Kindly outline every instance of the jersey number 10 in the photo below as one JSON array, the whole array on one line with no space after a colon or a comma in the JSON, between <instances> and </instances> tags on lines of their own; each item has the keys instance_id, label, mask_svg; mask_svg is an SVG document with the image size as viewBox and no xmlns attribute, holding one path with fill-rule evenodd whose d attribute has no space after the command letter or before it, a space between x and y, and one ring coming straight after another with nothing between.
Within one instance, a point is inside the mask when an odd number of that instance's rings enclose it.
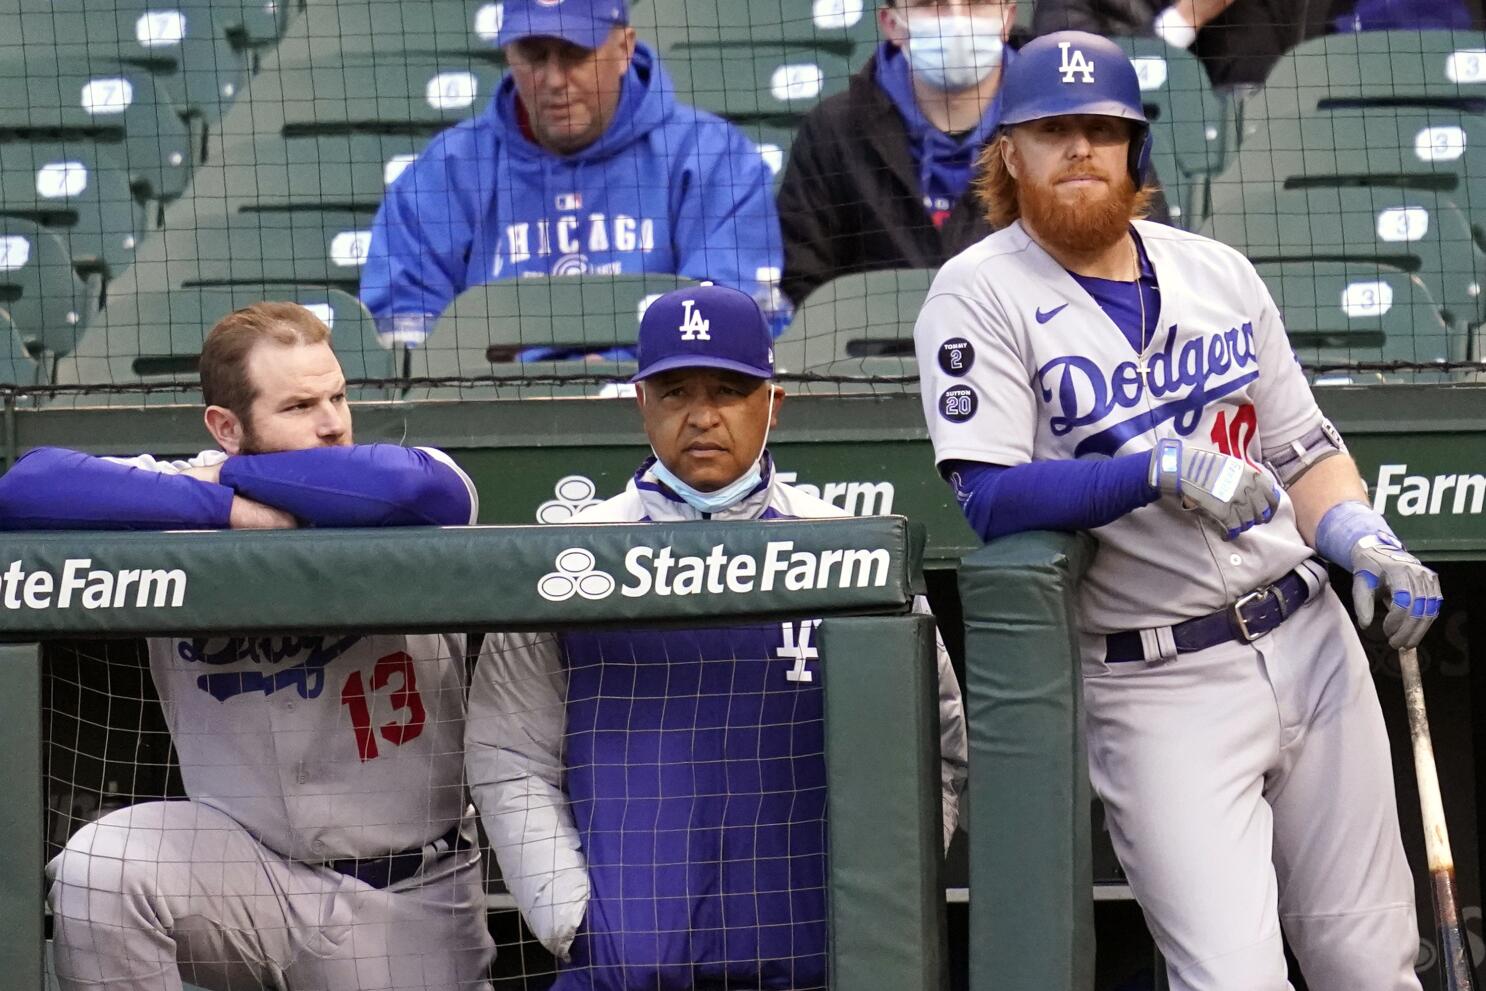
<instances>
[{"instance_id":1,"label":"jersey number 10","mask_svg":"<svg viewBox=\"0 0 1486 991\"><path fill-rule=\"evenodd\" d=\"M1211 434L1211 439L1216 448L1225 455L1241 458L1253 467L1258 467L1248 456L1248 448L1257 433L1257 418L1254 406L1250 404L1244 404L1235 410L1230 421L1225 410L1218 411Z\"/></svg>"}]
</instances>

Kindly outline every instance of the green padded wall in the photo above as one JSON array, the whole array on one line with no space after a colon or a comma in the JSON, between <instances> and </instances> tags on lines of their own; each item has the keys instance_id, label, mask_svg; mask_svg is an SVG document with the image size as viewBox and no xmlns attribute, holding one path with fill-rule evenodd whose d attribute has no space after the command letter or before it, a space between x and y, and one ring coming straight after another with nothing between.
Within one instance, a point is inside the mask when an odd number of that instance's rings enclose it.
<instances>
[{"instance_id":1,"label":"green padded wall","mask_svg":"<svg viewBox=\"0 0 1486 991\"><path fill-rule=\"evenodd\" d=\"M1032 532L999 539L963 559L958 577L966 631L966 706L970 751L969 793L976 796L974 828L970 834L971 986L1006 991L1085 991L1093 987L1094 947L1090 837L1090 790L1082 724L1083 709L1074 606L1076 586L1093 554L1094 541L1085 535Z\"/></svg>"}]
</instances>

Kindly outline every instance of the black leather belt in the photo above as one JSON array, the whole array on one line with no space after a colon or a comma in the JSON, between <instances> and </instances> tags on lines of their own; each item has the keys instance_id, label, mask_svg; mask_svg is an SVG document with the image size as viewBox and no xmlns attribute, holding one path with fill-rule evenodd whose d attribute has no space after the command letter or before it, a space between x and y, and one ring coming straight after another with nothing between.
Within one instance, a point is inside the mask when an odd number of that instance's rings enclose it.
<instances>
[{"instance_id":1,"label":"black leather belt","mask_svg":"<svg viewBox=\"0 0 1486 991\"><path fill-rule=\"evenodd\" d=\"M1229 641L1250 642L1274 630L1307 601L1312 592L1303 575L1303 565L1272 584L1246 594L1226 609L1176 624L1170 629L1177 653L1192 653ZM1109 664L1147 659L1140 630L1107 635L1105 661Z\"/></svg>"},{"instance_id":2,"label":"black leather belt","mask_svg":"<svg viewBox=\"0 0 1486 991\"><path fill-rule=\"evenodd\" d=\"M440 853L467 848L470 844L462 835L459 821L442 836L428 844L408 850L375 857L342 859L327 862L325 866L342 874L358 879L376 889L384 889L414 876L424 866L427 848L431 846L438 848Z\"/></svg>"}]
</instances>

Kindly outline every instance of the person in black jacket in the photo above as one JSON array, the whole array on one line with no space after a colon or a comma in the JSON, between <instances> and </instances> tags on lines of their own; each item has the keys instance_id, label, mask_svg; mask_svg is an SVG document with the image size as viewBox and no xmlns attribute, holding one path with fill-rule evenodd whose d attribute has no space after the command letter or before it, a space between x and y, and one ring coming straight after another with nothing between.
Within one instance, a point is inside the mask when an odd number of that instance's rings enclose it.
<instances>
[{"instance_id":1,"label":"person in black jacket","mask_svg":"<svg viewBox=\"0 0 1486 991\"><path fill-rule=\"evenodd\" d=\"M999 122L998 94L1003 63L1014 57L1009 45L1016 0L977 0L940 3L917 0L884 0L878 19L885 41L851 80L847 91L824 100L807 115L795 140L777 198L786 253L782 289L797 306L815 287L840 275L877 269L935 267L991 232L969 187L982 146Z\"/></svg>"},{"instance_id":2,"label":"person in black jacket","mask_svg":"<svg viewBox=\"0 0 1486 991\"><path fill-rule=\"evenodd\" d=\"M1072 29L1108 35L1157 35L1177 47L1190 48L1203 63L1215 88L1259 86L1280 57L1296 44L1331 32L1400 29L1481 29L1486 26L1482 0L1173 0L1039 0L1033 16L1033 32L1037 35Z\"/></svg>"}]
</instances>

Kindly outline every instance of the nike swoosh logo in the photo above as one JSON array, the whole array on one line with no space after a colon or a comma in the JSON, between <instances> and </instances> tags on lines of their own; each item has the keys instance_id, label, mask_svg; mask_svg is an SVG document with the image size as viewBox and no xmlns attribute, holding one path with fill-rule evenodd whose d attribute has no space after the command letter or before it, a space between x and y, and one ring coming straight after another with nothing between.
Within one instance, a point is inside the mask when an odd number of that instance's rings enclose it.
<instances>
[{"instance_id":1,"label":"nike swoosh logo","mask_svg":"<svg viewBox=\"0 0 1486 991\"><path fill-rule=\"evenodd\" d=\"M1035 312L1036 319L1039 324L1045 324L1055 317L1069 304L1065 303L1045 312L1040 308Z\"/></svg>"}]
</instances>

